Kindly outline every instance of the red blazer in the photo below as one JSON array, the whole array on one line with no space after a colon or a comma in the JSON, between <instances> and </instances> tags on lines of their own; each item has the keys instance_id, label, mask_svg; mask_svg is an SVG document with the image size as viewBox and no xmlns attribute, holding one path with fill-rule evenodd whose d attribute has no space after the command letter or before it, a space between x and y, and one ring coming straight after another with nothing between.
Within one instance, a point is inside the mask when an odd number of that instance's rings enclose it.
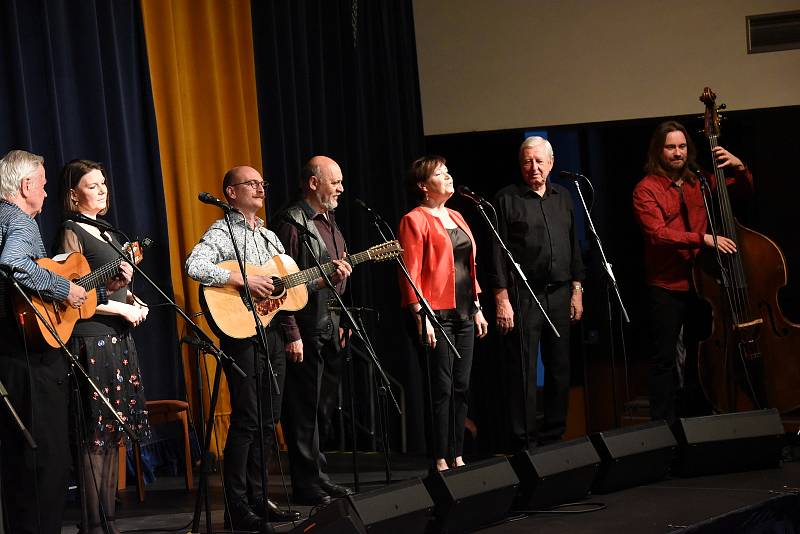
<instances>
[{"instance_id":1,"label":"red blazer","mask_svg":"<svg viewBox=\"0 0 800 534\"><path fill-rule=\"evenodd\" d=\"M456 305L455 298L455 270L452 243L447 231L439 219L421 207L417 207L401 218L398 232L400 243L404 250L403 256L412 279L434 310L454 309ZM470 259L475 300L481 291L476 278L475 252L476 248L475 241L467 224L459 212L447 208L447 211L453 220L468 236L472 244L472 251ZM402 307L417 302L416 295L404 276L400 272L400 286Z\"/></svg>"}]
</instances>

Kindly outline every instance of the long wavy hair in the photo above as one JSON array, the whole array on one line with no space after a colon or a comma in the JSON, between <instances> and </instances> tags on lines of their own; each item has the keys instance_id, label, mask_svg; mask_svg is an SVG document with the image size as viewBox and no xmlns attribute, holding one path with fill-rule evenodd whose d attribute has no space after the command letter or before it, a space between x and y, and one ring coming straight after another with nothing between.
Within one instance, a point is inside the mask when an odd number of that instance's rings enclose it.
<instances>
[{"instance_id":1,"label":"long wavy hair","mask_svg":"<svg viewBox=\"0 0 800 534\"><path fill-rule=\"evenodd\" d=\"M689 183L694 183L695 179L694 174L689 170L698 168L696 161L696 149L692 139L683 125L675 121L665 121L658 125L652 135L648 151L648 155L644 170L647 175L658 175L666 177L670 177L669 171L664 167L662 159L662 154L666 138L669 133L677 131L682 132L685 137L687 144L687 160L680 178Z\"/></svg>"}]
</instances>

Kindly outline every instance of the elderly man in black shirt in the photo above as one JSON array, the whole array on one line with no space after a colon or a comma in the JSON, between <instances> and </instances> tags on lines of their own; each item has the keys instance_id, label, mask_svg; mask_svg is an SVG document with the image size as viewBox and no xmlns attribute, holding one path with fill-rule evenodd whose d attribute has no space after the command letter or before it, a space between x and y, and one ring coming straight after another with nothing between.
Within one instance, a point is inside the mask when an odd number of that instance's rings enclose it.
<instances>
[{"instance_id":1,"label":"elderly man in black shirt","mask_svg":"<svg viewBox=\"0 0 800 534\"><path fill-rule=\"evenodd\" d=\"M575 225L573 202L567 189L547 180L554 163L553 147L545 138L528 137L519 148L520 165L523 182L507 186L496 194L494 204L498 213L499 232L527 278L528 282L561 336L556 337L525 287L513 272L505 253L495 244L489 277L496 301L498 330L503 335L504 355L504 388L509 394L508 410L512 435L507 448L512 451L524 449L527 444L526 428L532 444L544 444L560 439L565 429L570 373L570 321L579 321L583 312L582 298L584 271ZM536 371L537 349L540 343L544 370L544 423L537 433L536 416Z\"/></svg>"}]
</instances>

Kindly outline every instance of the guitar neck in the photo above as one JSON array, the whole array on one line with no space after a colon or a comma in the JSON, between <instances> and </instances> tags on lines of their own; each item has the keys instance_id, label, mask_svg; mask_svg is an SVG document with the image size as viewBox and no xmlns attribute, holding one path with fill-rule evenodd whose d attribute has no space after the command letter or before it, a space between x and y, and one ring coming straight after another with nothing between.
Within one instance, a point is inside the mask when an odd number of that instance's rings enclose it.
<instances>
[{"instance_id":1,"label":"guitar neck","mask_svg":"<svg viewBox=\"0 0 800 534\"><path fill-rule=\"evenodd\" d=\"M288 275L282 278L286 288L294 287L303 284L321 277L320 269L316 266L311 268ZM354 254L348 254L342 259L347 262L352 266L373 259L369 250L368 250ZM335 263L331 262L321 265L326 275L330 276L336 269Z\"/></svg>"},{"instance_id":2,"label":"guitar neck","mask_svg":"<svg viewBox=\"0 0 800 534\"><path fill-rule=\"evenodd\" d=\"M105 283L119 272L119 268L122 261L122 258L118 258L85 275L76 280L73 282L87 290L95 289L106 284Z\"/></svg>"}]
</instances>

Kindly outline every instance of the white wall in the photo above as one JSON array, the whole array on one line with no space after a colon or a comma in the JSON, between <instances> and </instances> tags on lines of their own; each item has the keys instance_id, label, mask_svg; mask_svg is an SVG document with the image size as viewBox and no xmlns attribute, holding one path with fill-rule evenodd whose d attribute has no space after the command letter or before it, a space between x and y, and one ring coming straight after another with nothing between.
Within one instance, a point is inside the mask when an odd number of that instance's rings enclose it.
<instances>
[{"instance_id":1,"label":"white wall","mask_svg":"<svg viewBox=\"0 0 800 534\"><path fill-rule=\"evenodd\" d=\"M730 110L737 110L800 104L800 50L747 55L745 16L800 9L800 0L413 0L425 135L700 113L704 106L697 100L704 86L710 86Z\"/></svg>"}]
</instances>

